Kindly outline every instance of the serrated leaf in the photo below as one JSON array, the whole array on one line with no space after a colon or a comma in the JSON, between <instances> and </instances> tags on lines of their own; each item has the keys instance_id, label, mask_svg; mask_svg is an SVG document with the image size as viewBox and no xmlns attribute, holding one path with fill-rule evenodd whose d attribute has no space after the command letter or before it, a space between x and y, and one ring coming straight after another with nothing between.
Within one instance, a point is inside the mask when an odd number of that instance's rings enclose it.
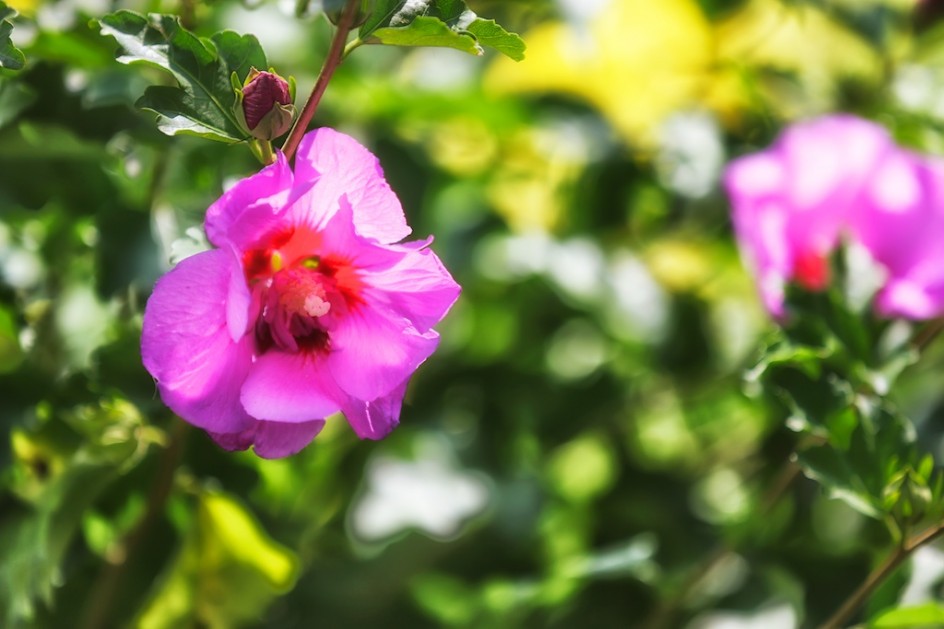
<instances>
[{"instance_id":1,"label":"serrated leaf","mask_svg":"<svg viewBox=\"0 0 944 629\"><path fill-rule=\"evenodd\" d=\"M526 44L519 35L507 31L493 20L489 20L478 18L467 27L468 32L475 36L480 44L494 49L516 61L522 61L525 57Z\"/></svg>"},{"instance_id":2,"label":"serrated leaf","mask_svg":"<svg viewBox=\"0 0 944 629\"><path fill-rule=\"evenodd\" d=\"M1 1L0 2L0 69L15 71L22 69L25 63L25 58L22 52L13 45L11 37L13 25L8 19L16 15L16 12Z\"/></svg>"},{"instance_id":3,"label":"serrated leaf","mask_svg":"<svg viewBox=\"0 0 944 629\"><path fill-rule=\"evenodd\" d=\"M525 44L519 36L508 32L494 21L479 18L469 9L463 0L379 0L376 4L373 12L361 27L359 33L360 39L366 42L402 46L420 46L447 47L478 55L483 54L483 45L491 47L516 60L524 59Z\"/></svg>"},{"instance_id":4,"label":"serrated leaf","mask_svg":"<svg viewBox=\"0 0 944 629\"><path fill-rule=\"evenodd\" d=\"M158 126L167 135L188 134L225 142L239 142L248 138L232 113L235 98L230 79L232 72L244 78L251 67L268 67L264 52L254 35L241 36L229 30L216 34L210 39L201 39L181 26L176 16L152 14L146 17L130 11L119 11L100 19L102 34L114 36L125 52L118 61L128 64L146 64L169 72L177 81L180 87L150 86L136 105L159 113Z\"/></svg>"},{"instance_id":5,"label":"serrated leaf","mask_svg":"<svg viewBox=\"0 0 944 629\"><path fill-rule=\"evenodd\" d=\"M399 46L417 46L446 47L455 49L475 55L482 55L484 51L473 36L460 33L454 30L441 20L437 18L423 16L415 19L407 26L399 27L387 27L378 29L373 33L371 42Z\"/></svg>"}]
</instances>

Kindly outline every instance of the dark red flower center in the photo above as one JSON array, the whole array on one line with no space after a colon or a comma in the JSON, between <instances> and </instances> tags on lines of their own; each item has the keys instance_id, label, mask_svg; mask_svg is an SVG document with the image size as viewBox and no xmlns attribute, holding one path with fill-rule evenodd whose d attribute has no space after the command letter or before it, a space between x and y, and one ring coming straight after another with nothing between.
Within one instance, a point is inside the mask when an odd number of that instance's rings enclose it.
<instances>
[{"instance_id":1,"label":"dark red flower center","mask_svg":"<svg viewBox=\"0 0 944 629\"><path fill-rule=\"evenodd\" d=\"M258 246L245 252L243 256L243 266L246 279L252 292L255 316L255 335L257 348L260 353L273 349L290 352L327 352L330 348L330 330L337 320L361 303L360 293L362 285L356 270L348 260L335 256L320 256L321 235L310 228L298 227L279 231L263 238Z\"/></svg>"},{"instance_id":2,"label":"dark red flower center","mask_svg":"<svg viewBox=\"0 0 944 629\"><path fill-rule=\"evenodd\" d=\"M828 286L830 279L830 269L828 255L811 251L798 254L794 259L793 274L794 279L802 286L811 291L822 291Z\"/></svg>"}]
</instances>

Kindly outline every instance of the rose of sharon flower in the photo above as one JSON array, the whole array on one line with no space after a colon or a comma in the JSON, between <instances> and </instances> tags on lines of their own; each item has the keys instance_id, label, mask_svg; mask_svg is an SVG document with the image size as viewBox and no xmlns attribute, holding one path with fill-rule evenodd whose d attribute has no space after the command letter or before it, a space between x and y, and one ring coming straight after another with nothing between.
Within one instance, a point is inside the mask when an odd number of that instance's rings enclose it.
<instances>
[{"instance_id":1,"label":"rose of sharon flower","mask_svg":"<svg viewBox=\"0 0 944 629\"><path fill-rule=\"evenodd\" d=\"M877 309L881 314L919 320L944 315L944 163L939 159L903 150L889 152L871 175L864 188L849 230L855 240L863 244L885 271L887 276L875 299Z\"/></svg>"},{"instance_id":2,"label":"rose of sharon flower","mask_svg":"<svg viewBox=\"0 0 944 629\"><path fill-rule=\"evenodd\" d=\"M843 238L862 245L886 273L885 283L876 298L877 309L884 315L921 319L944 311L944 252L938 244L944 239L944 213L941 163L898 147L882 126L850 115L833 115L793 125L784 132L771 148L733 161L727 168L724 181L733 206L733 226L745 258L755 271L765 307L777 318L784 315L784 287L791 280L810 290L823 290L829 283L829 257Z\"/></svg>"},{"instance_id":3,"label":"rose of sharon flower","mask_svg":"<svg viewBox=\"0 0 944 629\"><path fill-rule=\"evenodd\" d=\"M299 451L321 431L326 416L341 411L360 438L380 439L396 426L408 377L436 348L439 338L432 327L442 319L460 293L457 285L428 246L431 240L397 243L410 233L398 199L386 183L376 158L353 139L327 128L306 134L298 150L294 175L282 154L275 163L236 184L207 210L205 229L214 249L186 258L158 282L145 310L142 338L142 362L155 379L163 401L182 418L208 432L225 449L253 449L264 458L282 457Z\"/></svg>"}]
</instances>

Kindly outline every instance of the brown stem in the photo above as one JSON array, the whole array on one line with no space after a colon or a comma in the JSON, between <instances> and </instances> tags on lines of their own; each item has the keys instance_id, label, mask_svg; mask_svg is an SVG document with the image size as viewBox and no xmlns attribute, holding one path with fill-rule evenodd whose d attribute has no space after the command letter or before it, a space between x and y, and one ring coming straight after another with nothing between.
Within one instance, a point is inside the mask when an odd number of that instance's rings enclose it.
<instances>
[{"instance_id":1,"label":"brown stem","mask_svg":"<svg viewBox=\"0 0 944 629\"><path fill-rule=\"evenodd\" d=\"M80 625L83 629L96 629L114 624L114 619L110 617L112 607L120 588L131 559L147 537L153 525L163 513L166 502L170 495L176 470L181 458L188 425L182 421L176 420L168 447L162 454L157 472L149 493L145 512L138 524L128 532L121 543L123 552L118 560L106 565L88 596L88 602L84 616Z\"/></svg>"},{"instance_id":2,"label":"brown stem","mask_svg":"<svg viewBox=\"0 0 944 629\"><path fill-rule=\"evenodd\" d=\"M866 601L874 592L915 550L944 533L944 521L923 531L905 540L878 566L870 573L859 587L850 595L830 618L820 626L820 629L840 629Z\"/></svg>"},{"instance_id":3,"label":"brown stem","mask_svg":"<svg viewBox=\"0 0 944 629\"><path fill-rule=\"evenodd\" d=\"M944 332L944 318L939 318L931 321L915 335L912 343L919 352L924 351L937 336Z\"/></svg>"},{"instance_id":4,"label":"brown stem","mask_svg":"<svg viewBox=\"0 0 944 629\"><path fill-rule=\"evenodd\" d=\"M348 0L337 24L337 28L326 59L308 99L290 132L282 148L286 158L291 161L298 146L313 117L319 103L333 74L343 59L348 35L353 25L361 0Z\"/></svg>"}]
</instances>

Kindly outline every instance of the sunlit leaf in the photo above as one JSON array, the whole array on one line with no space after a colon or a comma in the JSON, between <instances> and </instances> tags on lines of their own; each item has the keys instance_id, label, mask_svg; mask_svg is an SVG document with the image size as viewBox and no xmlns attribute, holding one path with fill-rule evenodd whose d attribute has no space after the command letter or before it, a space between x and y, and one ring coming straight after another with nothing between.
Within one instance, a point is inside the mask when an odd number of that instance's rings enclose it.
<instances>
[{"instance_id":1,"label":"sunlit leaf","mask_svg":"<svg viewBox=\"0 0 944 629\"><path fill-rule=\"evenodd\" d=\"M555 488L561 495L569 500L582 501L594 498L606 491L616 479L616 461L612 451L604 439L591 435L585 435L560 447L551 457L549 463L549 473L550 479Z\"/></svg>"},{"instance_id":2,"label":"sunlit leaf","mask_svg":"<svg viewBox=\"0 0 944 629\"><path fill-rule=\"evenodd\" d=\"M410 2L388 0L376 3L372 14L360 28L359 37L365 42L401 46L423 46L452 48L476 55L483 55L483 46L491 47L516 60L524 59L525 42L516 34L510 33L492 20L481 19L460 0L425 0Z\"/></svg>"},{"instance_id":3,"label":"sunlit leaf","mask_svg":"<svg viewBox=\"0 0 944 629\"><path fill-rule=\"evenodd\" d=\"M11 311L0 304L0 373L10 372L19 365L23 357L23 353L18 340L18 330ZM2 104L2 98L3 92L0 92L0 104Z\"/></svg>"},{"instance_id":4,"label":"sunlit leaf","mask_svg":"<svg viewBox=\"0 0 944 629\"><path fill-rule=\"evenodd\" d=\"M867 625L873 629L909 629L939 626L944 625L944 605L938 602L930 602L922 605L894 609L883 612Z\"/></svg>"},{"instance_id":5,"label":"sunlit leaf","mask_svg":"<svg viewBox=\"0 0 944 629\"><path fill-rule=\"evenodd\" d=\"M159 585L153 597L134 625L151 629L194 624L213 627L238 626L257 619L275 596L291 589L297 577L297 560L292 552L270 539L249 511L233 497L219 493L205 493L200 495L196 518L177 557Z\"/></svg>"},{"instance_id":6,"label":"sunlit leaf","mask_svg":"<svg viewBox=\"0 0 944 629\"><path fill-rule=\"evenodd\" d=\"M454 30L438 18L421 16L416 18L406 26L380 28L373 32L372 37L378 43L401 46L425 46L454 48L475 55L480 55L484 53L474 37Z\"/></svg>"},{"instance_id":7,"label":"sunlit leaf","mask_svg":"<svg viewBox=\"0 0 944 629\"><path fill-rule=\"evenodd\" d=\"M467 31L476 37L480 45L493 48L516 61L524 60L526 46L524 40L518 35L507 31L493 20L477 19L467 26Z\"/></svg>"}]
</instances>

